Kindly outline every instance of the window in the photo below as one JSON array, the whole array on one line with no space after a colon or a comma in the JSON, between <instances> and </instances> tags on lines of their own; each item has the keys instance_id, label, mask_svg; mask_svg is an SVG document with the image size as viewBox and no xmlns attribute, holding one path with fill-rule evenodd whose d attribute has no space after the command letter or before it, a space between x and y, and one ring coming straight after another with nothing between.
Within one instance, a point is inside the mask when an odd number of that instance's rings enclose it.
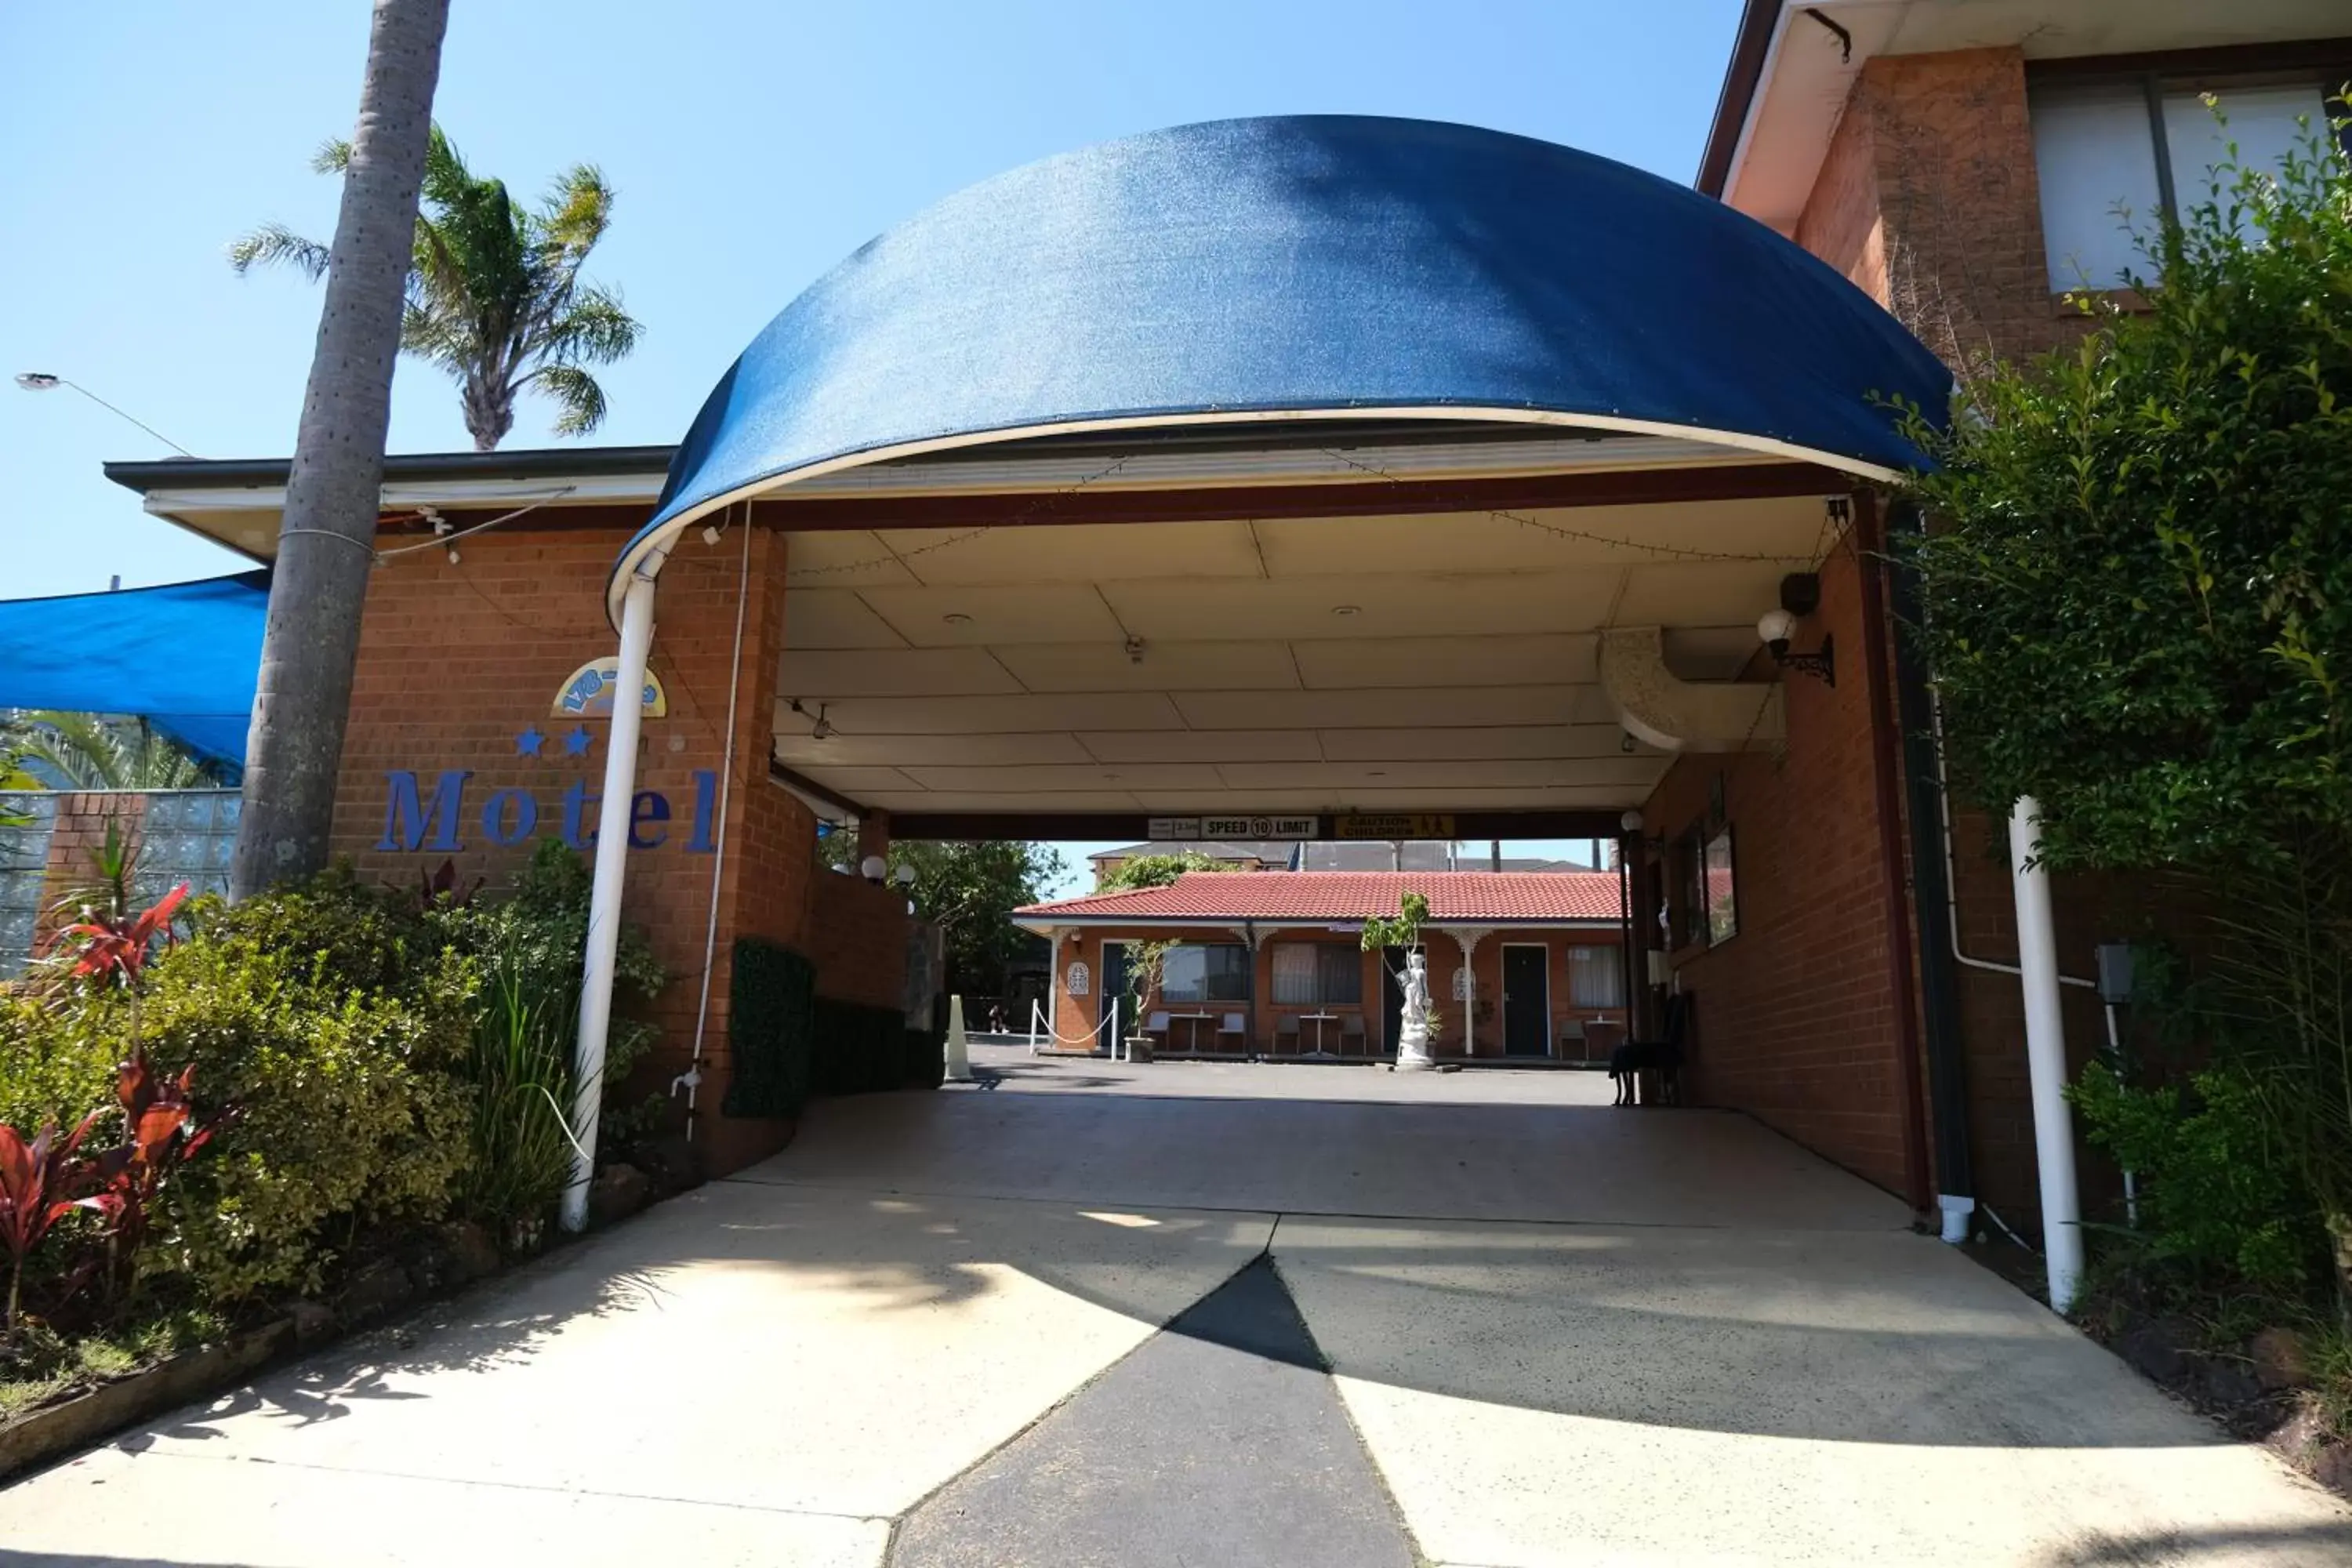
<instances>
[{"instance_id":1,"label":"window","mask_svg":"<svg viewBox=\"0 0 2352 1568\"><path fill-rule=\"evenodd\" d=\"M1359 948L1334 943L1283 943L1273 947L1273 1002L1283 1005L1360 1005L1361 996L1361 954Z\"/></svg>"},{"instance_id":2,"label":"window","mask_svg":"<svg viewBox=\"0 0 2352 1568\"><path fill-rule=\"evenodd\" d=\"M1618 948L1612 946L1578 946L1568 950L1570 1003L1576 1008L1614 1009L1623 1005L1623 971Z\"/></svg>"},{"instance_id":3,"label":"window","mask_svg":"<svg viewBox=\"0 0 2352 1568\"><path fill-rule=\"evenodd\" d=\"M1738 923L1735 880L1732 829L1727 824L1706 845L1704 877L1706 906L1705 921L1706 939L1710 946L1718 945L1738 934Z\"/></svg>"},{"instance_id":4,"label":"window","mask_svg":"<svg viewBox=\"0 0 2352 1568\"><path fill-rule=\"evenodd\" d=\"M1163 957L1160 988L1161 1000L1174 1005L1246 1000L1249 992L1250 950L1239 944L1187 944L1170 947Z\"/></svg>"},{"instance_id":5,"label":"window","mask_svg":"<svg viewBox=\"0 0 2352 1568\"><path fill-rule=\"evenodd\" d=\"M2049 281L2053 289L2121 288L2126 271L2149 269L2126 225L2145 234L2159 216L2206 201L2213 166L2227 156L2227 143L2236 142L2244 166L2273 169L2308 134L2297 120L2324 135L2330 109L2318 82L2216 85L2139 76L2038 82L2030 92L2030 111ZM2200 95L2211 89L2228 123L2218 125Z\"/></svg>"}]
</instances>

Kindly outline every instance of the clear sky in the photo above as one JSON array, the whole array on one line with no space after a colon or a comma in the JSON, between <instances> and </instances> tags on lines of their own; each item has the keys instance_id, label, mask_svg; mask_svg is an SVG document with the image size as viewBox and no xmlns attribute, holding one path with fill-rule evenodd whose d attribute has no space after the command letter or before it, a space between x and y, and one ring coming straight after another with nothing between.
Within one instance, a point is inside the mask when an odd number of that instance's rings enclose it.
<instances>
[{"instance_id":1,"label":"clear sky","mask_svg":"<svg viewBox=\"0 0 2352 1568\"><path fill-rule=\"evenodd\" d=\"M1465 121L1566 142L1686 182L1694 173L1730 44L1738 0L1105 0L1046 3L759 4L754 0L454 0L436 112L472 166L534 195L569 162L598 163L619 192L615 225L591 265L647 328L637 353L604 374L612 413L597 442L664 444L678 437L709 387L752 334L809 281L881 229L959 187L1024 162L1104 139L1207 118L1286 112L1366 112ZM369 11L364 0L244 0L206 6L152 0L46 5L20 0L0 5L0 374L33 370L68 376L206 458L289 453L316 328L318 290L289 272L235 279L223 249L243 229L275 219L324 240L332 230L338 185L307 167L316 144L352 129ZM239 570L241 560L148 517L100 471L103 459L169 456L168 449L68 391L31 394L0 383L0 598L137 585ZM428 367L404 363L395 384L391 450L465 448L454 386ZM551 445L546 408L526 404L509 446Z\"/></svg>"}]
</instances>

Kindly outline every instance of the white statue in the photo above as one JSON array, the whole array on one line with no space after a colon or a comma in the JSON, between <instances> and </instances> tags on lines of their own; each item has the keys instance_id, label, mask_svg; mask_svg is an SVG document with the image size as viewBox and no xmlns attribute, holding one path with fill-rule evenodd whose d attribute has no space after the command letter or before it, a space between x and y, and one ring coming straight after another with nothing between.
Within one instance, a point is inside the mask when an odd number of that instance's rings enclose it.
<instances>
[{"instance_id":1,"label":"white statue","mask_svg":"<svg viewBox=\"0 0 2352 1568\"><path fill-rule=\"evenodd\" d=\"M1402 1071L1429 1070L1434 1064L1429 1049L1429 1024L1430 1001L1424 952L1416 948L1408 952L1402 985L1403 994L1396 1069Z\"/></svg>"}]
</instances>

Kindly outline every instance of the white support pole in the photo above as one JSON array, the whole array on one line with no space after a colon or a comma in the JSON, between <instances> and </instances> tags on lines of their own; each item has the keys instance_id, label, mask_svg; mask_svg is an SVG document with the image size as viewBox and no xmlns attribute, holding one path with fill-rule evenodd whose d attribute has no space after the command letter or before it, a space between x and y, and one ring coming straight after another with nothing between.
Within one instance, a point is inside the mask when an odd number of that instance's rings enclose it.
<instances>
[{"instance_id":1,"label":"white support pole","mask_svg":"<svg viewBox=\"0 0 2352 1568\"><path fill-rule=\"evenodd\" d=\"M605 1058L646 676L654 626L654 579L633 576L624 598L618 663L593 861L591 904L575 1051L574 1145L572 1178L562 1197L561 1224L573 1233L586 1228Z\"/></svg>"},{"instance_id":2,"label":"white support pole","mask_svg":"<svg viewBox=\"0 0 2352 1568\"><path fill-rule=\"evenodd\" d=\"M2039 804L2029 795L2016 801L2009 825L2029 1068L2049 1292L2053 1309L2063 1313L2072 1306L2084 1269L2084 1248L2071 1113L2063 1096L2067 1073L2054 927L2047 873L2040 865Z\"/></svg>"}]
</instances>

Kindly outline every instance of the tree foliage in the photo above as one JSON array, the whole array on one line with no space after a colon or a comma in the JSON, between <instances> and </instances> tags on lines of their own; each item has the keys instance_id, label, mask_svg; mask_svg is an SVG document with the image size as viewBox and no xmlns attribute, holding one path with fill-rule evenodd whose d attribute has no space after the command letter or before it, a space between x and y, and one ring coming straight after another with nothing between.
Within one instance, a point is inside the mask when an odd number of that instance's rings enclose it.
<instances>
[{"instance_id":1,"label":"tree foliage","mask_svg":"<svg viewBox=\"0 0 2352 1568\"><path fill-rule=\"evenodd\" d=\"M904 865L915 872L908 892L919 915L942 928L950 987L992 986L998 983L1004 965L1016 957L1027 938L1010 920L1013 910L1038 900L1064 869L1061 856L1047 844L1015 842L910 841L893 845L887 858L892 876Z\"/></svg>"},{"instance_id":2,"label":"tree foliage","mask_svg":"<svg viewBox=\"0 0 2352 1568\"><path fill-rule=\"evenodd\" d=\"M1097 890L1104 893L1170 886L1181 876L1189 871L1230 872L1243 868L1234 862L1220 860L1198 850L1186 850L1174 853L1139 856L1129 859L1103 879Z\"/></svg>"},{"instance_id":3,"label":"tree foliage","mask_svg":"<svg viewBox=\"0 0 2352 1568\"><path fill-rule=\"evenodd\" d=\"M51 787L95 791L205 788L218 784L214 772L191 752L140 719L45 710L29 710L13 714L0 725L0 788Z\"/></svg>"},{"instance_id":4,"label":"tree foliage","mask_svg":"<svg viewBox=\"0 0 2352 1568\"><path fill-rule=\"evenodd\" d=\"M1997 810L2029 794L2044 808L2044 855L2054 868L2281 865L2321 843L2340 853L2352 829L2352 188L2342 154L2316 133L2278 175L2223 166L2203 202L2143 241L2159 280L2134 279L2146 309L2090 302L2096 324L2076 347L1980 379L1948 435L1924 437L1940 466L1914 483L1936 523L1918 548L1927 619L1918 631L1936 675L1951 763L1959 784Z\"/></svg>"},{"instance_id":5,"label":"tree foliage","mask_svg":"<svg viewBox=\"0 0 2352 1568\"><path fill-rule=\"evenodd\" d=\"M500 180L476 176L436 124L431 133L401 332L401 350L437 365L459 383L465 422L479 450L493 450L512 427L516 397L532 385L557 404L556 435L592 433L604 418L607 400L588 367L615 363L633 350L642 331L615 292L583 280L580 268L610 224L614 192L593 164L576 164L561 175L536 206L515 202ZM326 273L328 247L270 223L236 240L228 254L240 276L256 264L294 266L315 282ZM318 173L343 174L351 164L352 143L338 140L325 143L312 161Z\"/></svg>"}]
</instances>

